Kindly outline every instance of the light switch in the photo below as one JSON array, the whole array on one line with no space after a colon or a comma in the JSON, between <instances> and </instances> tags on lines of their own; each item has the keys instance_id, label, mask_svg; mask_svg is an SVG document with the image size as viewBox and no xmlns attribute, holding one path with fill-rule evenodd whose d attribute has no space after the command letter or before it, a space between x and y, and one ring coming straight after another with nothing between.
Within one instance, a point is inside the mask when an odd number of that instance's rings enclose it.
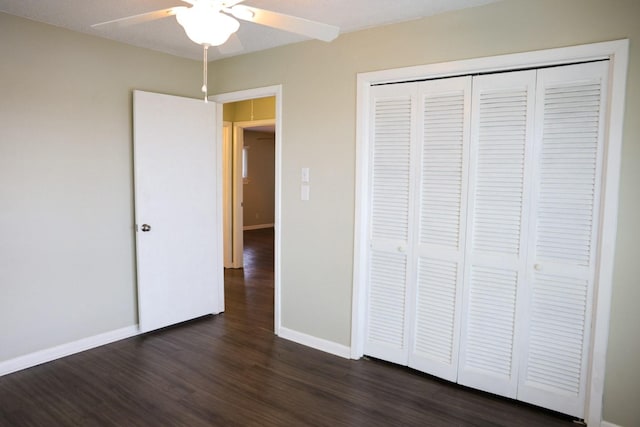
<instances>
[{"instance_id":1,"label":"light switch","mask_svg":"<svg viewBox=\"0 0 640 427\"><path fill-rule=\"evenodd\" d=\"M310 169L307 167L305 167L301 169L301 181L304 183L309 183L310 181Z\"/></svg>"},{"instance_id":2,"label":"light switch","mask_svg":"<svg viewBox=\"0 0 640 427\"><path fill-rule=\"evenodd\" d=\"M303 183L301 186L301 200L306 201L310 200L309 199L310 193L310 185L306 183Z\"/></svg>"}]
</instances>

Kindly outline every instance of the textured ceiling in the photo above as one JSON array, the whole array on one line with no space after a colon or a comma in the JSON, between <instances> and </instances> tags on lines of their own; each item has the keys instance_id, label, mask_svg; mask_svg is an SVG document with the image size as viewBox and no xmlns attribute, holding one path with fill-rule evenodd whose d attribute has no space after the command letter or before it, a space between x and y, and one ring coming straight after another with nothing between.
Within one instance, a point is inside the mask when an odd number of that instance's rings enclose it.
<instances>
[{"instance_id":1,"label":"textured ceiling","mask_svg":"<svg viewBox=\"0 0 640 427\"><path fill-rule=\"evenodd\" d=\"M178 0L0 0L0 11L33 20L170 54L193 59L200 59L202 55L201 47L195 44L188 39L174 17L130 26L112 26L108 28L94 29L90 25L123 17L186 4ZM338 26L343 33L429 16L448 11L483 5L498 0L246 0L245 4ZM302 41L307 39L301 36L243 21L237 35L243 48L234 52L224 52L230 49L209 49L209 61L229 56L253 52Z\"/></svg>"}]
</instances>

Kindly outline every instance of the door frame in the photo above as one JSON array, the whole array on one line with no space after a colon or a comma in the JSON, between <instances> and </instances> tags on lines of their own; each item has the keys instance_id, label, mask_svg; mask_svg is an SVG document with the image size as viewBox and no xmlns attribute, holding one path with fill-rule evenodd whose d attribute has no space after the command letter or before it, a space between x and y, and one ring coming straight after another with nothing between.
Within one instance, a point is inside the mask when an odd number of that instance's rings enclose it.
<instances>
[{"instance_id":1,"label":"door frame","mask_svg":"<svg viewBox=\"0 0 640 427\"><path fill-rule=\"evenodd\" d=\"M357 359L363 356L366 320L367 273L368 231L370 130L369 111L370 87L376 84L459 76L463 75L560 65L597 60L609 60L610 68L609 76L610 88L605 135L605 154L603 170L607 174L603 176L598 264L597 268L591 343L589 359L585 421L599 426L602 421L602 415L607 346L611 308L619 194L620 170L629 39L473 59L363 73L357 74L356 161L356 188L354 238L351 357Z\"/></svg>"},{"instance_id":2,"label":"door frame","mask_svg":"<svg viewBox=\"0 0 640 427\"><path fill-rule=\"evenodd\" d=\"M224 268L229 268L233 267L233 261L232 224L233 218L232 201L233 169L228 159L232 158L231 152L233 139L232 136L233 126L231 121L223 121L223 126L222 133L223 137L222 148L223 201L222 207L223 213L223 236L224 258Z\"/></svg>"},{"instance_id":3,"label":"door frame","mask_svg":"<svg viewBox=\"0 0 640 427\"><path fill-rule=\"evenodd\" d=\"M217 121L218 129L216 137L218 144L222 146L222 116L223 104L227 103L274 96L275 98L275 173L274 250L274 333L278 336L281 328L281 232L282 162L282 84L213 95L208 98L218 104Z\"/></svg>"}]
</instances>

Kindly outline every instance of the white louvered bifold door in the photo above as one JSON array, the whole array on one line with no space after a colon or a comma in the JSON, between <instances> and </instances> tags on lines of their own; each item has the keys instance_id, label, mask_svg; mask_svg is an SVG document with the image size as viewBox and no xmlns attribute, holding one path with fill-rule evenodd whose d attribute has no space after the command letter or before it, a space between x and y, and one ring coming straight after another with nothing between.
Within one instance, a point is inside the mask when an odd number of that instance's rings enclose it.
<instances>
[{"instance_id":1,"label":"white louvered bifold door","mask_svg":"<svg viewBox=\"0 0 640 427\"><path fill-rule=\"evenodd\" d=\"M417 92L416 83L371 87L370 107L371 115L369 190L369 228L368 277L366 319L365 354L392 362L406 365L408 361L408 333L410 324L407 318L411 313L407 310L412 262L409 242L413 220L414 183L415 143Z\"/></svg>"},{"instance_id":2,"label":"white louvered bifold door","mask_svg":"<svg viewBox=\"0 0 640 427\"><path fill-rule=\"evenodd\" d=\"M536 101L536 127L535 170L527 269L527 291L523 322L527 329L523 335L520 380L518 399L578 417L583 419L595 271L602 165L608 61L539 70Z\"/></svg>"},{"instance_id":3,"label":"white louvered bifold door","mask_svg":"<svg viewBox=\"0 0 640 427\"><path fill-rule=\"evenodd\" d=\"M531 148L535 81L536 72L532 70L474 77L473 84L471 147L465 270L460 353L458 380L460 384L510 397L516 397L518 352L516 334L518 320L518 308L525 270L527 194L529 186L527 156Z\"/></svg>"},{"instance_id":4,"label":"white louvered bifold door","mask_svg":"<svg viewBox=\"0 0 640 427\"><path fill-rule=\"evenodd\" d=\"M418 221L416 248L417 261L415 265L416 289L412 301L414 312L409 358L409 366L451 381L456 381L459 344L460 315L465 233L471 90L471 76L423 82L419 87L419 105L420 115L418 119L420 160L418 192L415 217Z\"/></svg>"}]
</instances>

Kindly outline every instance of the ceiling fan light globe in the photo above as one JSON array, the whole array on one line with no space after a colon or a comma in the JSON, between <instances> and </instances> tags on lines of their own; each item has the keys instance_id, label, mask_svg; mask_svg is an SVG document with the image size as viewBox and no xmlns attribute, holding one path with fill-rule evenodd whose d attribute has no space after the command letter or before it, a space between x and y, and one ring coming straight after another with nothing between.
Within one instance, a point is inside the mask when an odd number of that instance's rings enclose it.
<instances>
[{"instance_id":1,"label":"ceiling fan light globe","mask_svg":"<svg viewBox=\"0 0 640 427\"><path fill-rule=\"evenodd\" d=\"M183 9L176 14L176 18L178 22L184 29L187 36L197 44L213 46L218 46L226 42L232 33L236 32L239 28L239 21L212 8L195 7Z\"/></svg>"}]
</instances>

